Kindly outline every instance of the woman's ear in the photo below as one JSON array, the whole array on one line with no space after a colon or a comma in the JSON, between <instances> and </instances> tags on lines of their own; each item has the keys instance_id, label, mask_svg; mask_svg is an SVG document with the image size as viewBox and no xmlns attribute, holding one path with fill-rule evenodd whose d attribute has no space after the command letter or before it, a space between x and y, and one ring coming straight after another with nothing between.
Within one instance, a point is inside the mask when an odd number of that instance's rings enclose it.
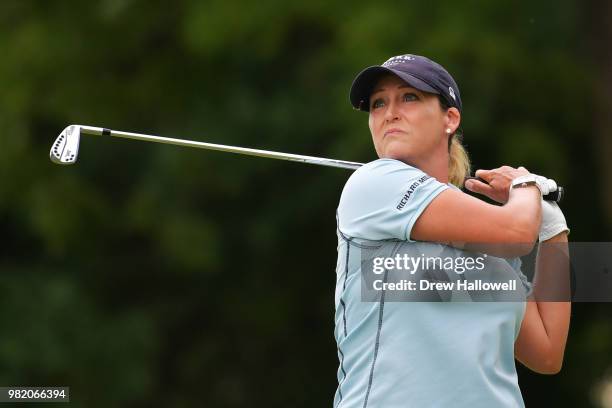
<instances>
[{"instance_id":1,"label":"woman's ear","mask_svg":"<svg viewBox=\"0 0 612 408\"><path fill-rule=\"evenodd\" d=\"M459 126L461 118L461 114L457 108L453 107L450 107L446 112L446 128L450 128L451 130L451 134L454 134L457 129Z\"/></svg>"}]
</instances>

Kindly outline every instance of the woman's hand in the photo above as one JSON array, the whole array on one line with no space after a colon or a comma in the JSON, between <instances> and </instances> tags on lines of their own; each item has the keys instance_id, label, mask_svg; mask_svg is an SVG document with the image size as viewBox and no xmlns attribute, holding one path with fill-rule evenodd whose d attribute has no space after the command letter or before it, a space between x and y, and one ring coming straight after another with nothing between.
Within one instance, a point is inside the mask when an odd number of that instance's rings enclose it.
<instances>
[{"instance_id":1,"label":"woman's hand","mask_svg":"<svg viewBox=\"0 0 612 408\"><path fill-rule=\"evenodd\" d=\"M477 170L474 175L484 180L488 183L484 183L478 180L472 179L467 180L464 184L469 191L484 195L497 202L504 203L508 202L510 188L512 181L518 177L530 174L528 170L523 167L515 168L508 166L502 166L502 167L490 170Z\"/></svg>"}]
</instances>

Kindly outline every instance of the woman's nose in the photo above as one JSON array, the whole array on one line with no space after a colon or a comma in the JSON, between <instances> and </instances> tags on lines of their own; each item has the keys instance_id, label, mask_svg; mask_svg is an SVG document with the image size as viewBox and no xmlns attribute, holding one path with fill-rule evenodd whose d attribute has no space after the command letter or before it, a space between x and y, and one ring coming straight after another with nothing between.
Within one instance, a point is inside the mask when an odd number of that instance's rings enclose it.
<instances>
[{"instance_id":1,"label":"woman's nose","mask_svg":"<svg viewBox=\"0 0 612 408\"><path fill-rule=\"evenodd\" d=\"M397 105L395 103L391 102L388 106L385 113L385 120L388 121L392 121L398 119Z\"/></svg>"}]
</instances>

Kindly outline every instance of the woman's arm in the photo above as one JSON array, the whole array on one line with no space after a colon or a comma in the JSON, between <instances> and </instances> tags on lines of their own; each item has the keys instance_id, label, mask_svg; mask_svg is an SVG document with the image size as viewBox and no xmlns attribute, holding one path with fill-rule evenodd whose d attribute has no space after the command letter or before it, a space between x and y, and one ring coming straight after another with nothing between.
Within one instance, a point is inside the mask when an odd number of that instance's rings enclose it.
<instances>
[{"instance_id":1,"label":"woman's arm","mask_svg":"<svg viewBox=\"0 0 612 408\"><path fill-rule=\"evenodd\" d=\"M422 213L414 225L411 234L412 239L424 241L497 244L498 243L528 243L523 252L528 253L537 240L541 217L541 194L536 186L511 189L506 205L500 206L492 205L462 192L449 189L439 194ZM515 169L505 166L494 170L476 172L488 182L487 191L477 191L494 198L496 194L508 196L508 191L512 180L522 175L529 174L524 168Z\"/></svg>"},{"instance_id":2,"label":"woman's arm","mask_svg":"<svg viewBox=\"0 0 612 408\"><path fill-rule=\"evenodd\" d=\"M557 374L561 368L568 334L571 311L569 277L569 257L566 232L563 232L540 244L536 262L536 273L534 277L534 291L527 304L519 335L515 343L515 358L528 368L536 372L544 374Z\"/></svg>"},{"instance_id":3,"label":"woman's arm","mask_svg":"<svg viewBox=\"0 0 612 408\"><path fill-rule=\"evenodd\" d=\"M512 179L520 176L519 172L527 170L503 167L492 171L477 172L488 184L480 183L470 186L470 190L480 193L500 202L508 201L502 206L491 205L461 192L448 189L435 198L423 212L413 227L411 237L418 240L442 242L462 242L480 244L500 244L501 251L515 251L523 246L526 253L530 251L537 238L541 223L541 194L536 187L514 189L508 192ZM569 265L566 226L564 230L539 246L533 292L527 303L525 315L515 345L515 358L535 372L550 374L559 372L562 364L569 326L571 303L563 300L569 300ZM510 243L530 243L526 246L504 245ZM483 246L496 248L490 245Z\"/></svg>"}]
</instances>

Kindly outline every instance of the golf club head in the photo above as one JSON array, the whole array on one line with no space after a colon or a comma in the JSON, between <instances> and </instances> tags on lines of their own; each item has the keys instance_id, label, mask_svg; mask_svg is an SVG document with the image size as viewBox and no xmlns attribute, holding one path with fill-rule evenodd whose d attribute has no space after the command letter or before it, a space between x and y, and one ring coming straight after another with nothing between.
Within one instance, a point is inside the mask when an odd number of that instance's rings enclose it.
<instances>
[{"instance_id":1,"label":"golf club head","mask_svg":"<svg viewBox=\"0 0 612 408\"><path fill-rule=\"evenodd\" d=\"M80 127L77 125L70 125L63 130L52 145L50 152L50 157L51 161L57 164L62 164L66 165L75 163L77 159L80 136Z\"/></svg>"}]
</instances>

